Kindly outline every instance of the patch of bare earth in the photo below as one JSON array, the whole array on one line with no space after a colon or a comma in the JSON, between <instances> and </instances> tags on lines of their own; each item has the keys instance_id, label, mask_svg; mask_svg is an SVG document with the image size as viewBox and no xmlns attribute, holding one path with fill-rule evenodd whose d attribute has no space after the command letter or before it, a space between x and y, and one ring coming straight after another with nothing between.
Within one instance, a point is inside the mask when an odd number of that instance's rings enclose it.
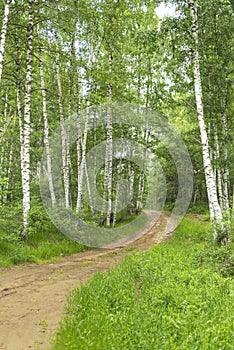
<instances>
[{"instance_id":1,"label":"patch of bare earth","mask_svg":"<svg viewBox=\"0 0 234 350\"><path fill-rule=\"evenodd\" d=\"M125 257L131 253L132 249L143 250L147 250L154 244L158 244L170 237L170 234L166 234L164 230L168 220L169 214L163 213L158 219L158 213L154 211L147 211L149 221L146 227L142 231L138 233L134 240L121 243L121 247L111 247L103 249L94 249L67 257L57 262L42 265L30 264L0 269L0 350L25 350L30 349L37 350L48 349L51 337L52 337L65 310L66 299L72 289L76 288L90 279L95 272L104 272L113 267Z\"/></svg>"}]
</instances>

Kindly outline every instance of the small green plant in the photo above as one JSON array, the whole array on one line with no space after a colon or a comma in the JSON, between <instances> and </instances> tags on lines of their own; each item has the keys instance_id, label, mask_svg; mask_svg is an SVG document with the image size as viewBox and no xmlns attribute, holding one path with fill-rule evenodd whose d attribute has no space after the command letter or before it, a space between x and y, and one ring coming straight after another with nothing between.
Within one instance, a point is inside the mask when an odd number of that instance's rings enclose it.
<instances>
[{"instance_id":1,"label":"small green plant","mask_svg":"<svg viewBox=\"0 0 234 350\"><path fill-rule=\"evenodd\" d=\"M230 277L234 276L234 249L233 245L229 245L227 246L219 247L215 246L211 246L200 252L194 257L194 264L196 265L197 263L201 265L212 266L212 268L223 276L226 277Z\"/></svg>"},{"instance_id":2,"label":"small green plant","mask_svg":"<svg viewBox=\"0 0 234 350\"><path fill-rule=\"evenodd\" d=\"M232 230L232 224L230 216L230 213L226 211L226 212L223 213L223 219L222 224L216 223L213 224L213 234L215 237L215 241L218 246L223 246L228 245L231 241L230 237Z\"/></svg>"},{"instance_id":3,"label":"small green plant","mask_svg":"<svg viewBox=\"0 0 234 350\"><path fill-rule=\"evenodd\" d=\"M46 332L48 328L48 324L46 320L42 319L44 320L40 320L39 323L39 324L42 328L41 330L44 334Z\"/></svg>"},{"instance_id":4,"label":"small green plant","mask_svg":"<svg viewBox=\"0 0 234 350\"><path fill-rule=\"evenodd\" d=\"M189 209L188 208L188 213L203 214L207 214L209 210L207 203L202 203L203 202L199 203L191 203Z\"/></svg>"}]
</instances>

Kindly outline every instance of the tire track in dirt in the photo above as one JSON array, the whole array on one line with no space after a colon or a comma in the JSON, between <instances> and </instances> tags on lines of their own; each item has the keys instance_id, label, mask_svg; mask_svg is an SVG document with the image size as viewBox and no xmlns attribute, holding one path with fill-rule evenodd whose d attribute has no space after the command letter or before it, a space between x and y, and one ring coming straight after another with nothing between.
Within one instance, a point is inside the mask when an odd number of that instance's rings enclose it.
<instances>
[{"instance_id":1,"label":"tire track in dirt","mask_svg":"<svg viewBox=\"0 0 234 350\"><path fill-rule=\"evenodd\" d=\"M135 238L121 243L121 247L110 246L109 248L101 249L94 249L67 257L57 262L41 265L31 264L15 266L10 268L4 268L0 269L0 350L43 350L49 348L49 342L56 329L65 309L66 298L71 290L78 287L89 280L95 272L104 272L113 267L125 257L130 254L133 249L142 250L147 250L154 244L158 244L168 239L172 235L164 232L170 214L166 213L162 213L158 219L158 212L152 211L146 211L149 221L145 228L139 232Z\"/></svg>"}]
</instances>

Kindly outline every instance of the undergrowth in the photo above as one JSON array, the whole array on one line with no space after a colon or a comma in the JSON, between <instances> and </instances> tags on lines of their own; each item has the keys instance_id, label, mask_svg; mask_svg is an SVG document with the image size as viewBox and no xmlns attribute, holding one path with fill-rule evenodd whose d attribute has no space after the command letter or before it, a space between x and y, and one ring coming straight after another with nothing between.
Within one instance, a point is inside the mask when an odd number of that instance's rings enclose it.
<instances>
[{"instance_id":1,"label":"undergrowth","mask_svg":"<svg viewBox=\"0 0 234 350\"><path fill-rule=\"evenodd\" d=\"M59 327L53 346L53 350L89 350L122 349L131 350L142 349L151 350L197 350L233 350L234 328L234 309L233 298L234 282L231 266L233 262L233 244L220 248L213 244L209 223L186 218L179 226L171 242L153 246L148 252L134 253L114 269L105 274L97 273L89 284L73 291L68 302L67 312Z\"/></svg>"},{"instance_id":2,"label":"undergrowth","mask_svg":"<svg viewBox=\"0 0 234 350\"><path fill-rule=\"evenodd\" d=\"M25 242L20 236L20 232L22 228L21 215L22 207L10 207L1 209L0 224L0 267L9 266L22 263L43 263L57 260L63 256L83 251L86 247L76 242L70 240L60 233L53 224L44 210L41 203L33 203L29 218L30 227L28 233L28 238Z\"/></svg>"}]
</instances>

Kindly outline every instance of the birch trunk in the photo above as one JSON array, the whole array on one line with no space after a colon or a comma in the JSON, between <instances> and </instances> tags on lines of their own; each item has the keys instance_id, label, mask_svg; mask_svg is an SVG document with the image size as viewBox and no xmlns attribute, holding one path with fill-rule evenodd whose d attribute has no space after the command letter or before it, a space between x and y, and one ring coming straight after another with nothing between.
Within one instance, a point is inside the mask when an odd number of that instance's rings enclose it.
<instances>
[{"instance_id":1,"label":"birch trunk","mask_svg":"<svg viewBox=\"0 0 234 350\"><path fill-rule=\"evenodd\" d=\"M129 197L131 202L131 206L134 206L134 192L133 194L134 186L134 179L135 173L134 175L134 170L131 163L129 161L127 169L128 173L127 178L128 176L129 182ZM128 150L130 155L132 156L132 151L131 146L129 143Z\"/></svg>"},{"instance_id":2,"label":"birch trunk","mask_svg":"<svg viewBox=\"0 0 234 350\"><path fill-rule=\"evenodd\" d=\"M142 209L143 205L143 197L145 188L144 171L144 167L146 156L146 148L144 148L144 151L142 156L143 164L143 168L140 176L139 183L138 192L137 205L137 209L140 210ZM150 135L150 131L148 127L145 130L144 137L145 143L145 147L147 147L149 140Z\"/></svg>"},{"instance_id":3,"label":"birch trunk","mask_svg":"<svg viewBox=\"0 0 234 350\"><path fill-rule=\"evenodd\" d=\"M113 151L112 128L112 118L111 111L108 111L107 116L107 128L106 145L105 162L104 183L103 202L102 211L101 215L103 224L104 222L104 213L106 209L106 200L107 202L107 209L106 226L110 226L111 221L112 209L112 174L113 158L112 153L113 155ZM109 60L109 70L110 74L112 73L113 63L113 58L112 53L110 53ZM113 84L109 83L108 88L108 97L110 103L112 99L112 85Z\"/></svg>"},{"instance_id":4,"label":"birch trunk","mask_svg":"<svg viewBox=\"0 0 234 350\"><path fill-rule=\"evenodd\" d=\"M8 22L8 18L10 9L10 5L12 0L6 0L5 4L4 13L3 19L1 32L0 39L0 83L1 81L2 73L4 57L5 45L7 28Z\"/></svg>"},{"instance_id":5,"label":"birch trunk","mask_svg":"<svg viewBox=\"0 0 234 350\"><path fill-rule=\"evenodd\" d=\"M214 219L214 214L213 205L212 205L210 200L209 199L208 197L208 204L209 206L210 218L212 222ZM214 159L214 156L215 152L210 146L209 150L210 158L211 165ZM213 168L214 183L216 184L217 183L217 179L216 168ZM208 136L208 140L211 134L211 126L209 122L208 125ZM208 193L207 194L208 196Z\"/></svg>"},{"instance_id":6,"label":"birch trunk","mask_svg":"<svg viewBox=\"0 0 234 350\"><path fill-rule=\"evenodd\" d=\"M27 33L28 47L26 66L25 92L24 99L24 121L22 131L23 129L23 135L20 136L23 138L23 145L22 149L23 153L21 158L22 160L22 180L23 202L23 217L24 229L26 229L28 225L28 215L30 208L30 139L31 105L32 73L32 65L33 43L33 28L34 24L33 13L33 1L28 0L29 8L29 13Z\"/></svg>"},{"instance_id":7,"label":"birch trunk","mask_svg":"<svg viewBox=\"0 0 234 350\"><path fill-rule=\"evenodd\" d=\"M104 177L103 194L103 203L101 216L103 224L104 222L104 214L106 210L106 200L108 204L107 211L107 220L106 222L107 226L110 226L110 221L112 206L111 198L112 182L112 121L111 116L109 113L107 116L107 138L106 142L105 163Z\"/></svg>"},{"instance_id":8,"label":"birch trunk","mask_svg":"<svg viewBox=\"0 0 234 350\"><path fill-rule=\"evenodd\" d=\"M204 112L202 96L202 89L200 71L199 41L198 28L198 15L197 4L196 0L191 0L189 1L192 19L192 32L195 44L194 57L194 83L196 104L197 114L199 125L201 138L203 159L205 175L206 185L210 209L211 220L215 220L215 222L222 225L222 214L220 206L218 202L217 192L216 185L214 179L214 175L211 163L209 151L209 147L207 133L205 125L204 116Z\"/></svg>"},{"instance_id":9,"label":"birch trunk","mask_svg":"<svg viewBox=\"0 0 234 350\"><path fill-rule=\"evenodd\" d=\"M94 181L93 185L94 187L93 200L94 216L97 216L98 212L96 208L96 186L97 178L96 180L97 172L97 152L96 148L97 136L97 119L96 110L94 110L93 120L93 124L94 140L94 156L93 165Z\"/></svg>"},{"instance_id":10,"label":"birch trunk","mask_svg":"<svg viewBox=\"0 0 234 350\"><path fill-rule=\"evenodd\" d=\"M68 167L71 171L72 169L71 165L70 148L70 133L71 123L72 103L73 81L74 66L75 54L75 40L73 35L71 44L70 63L69 71L68 84L68 118L67 137L67 159Z\"/></svg>"},{"instance_id":11,"label":"birch trunk","mask_svg":"<svg viewBox=\"0 0 234 350\"><path fill-rule=\"evenodd\" d=\"M107 170L107 199L108 203L107 214L107 220L106 222L107 226L110 226L110 223L112 211L112 169L113 163L112 152L113 154L112 147L113 149L112 140L112 118L111 114L108 114L107 118L107 145L108 143L107 150L107 163L108 161Z\"/></svg>"},{"instance_id":12,"label":"birch trunk","mask_svg":"<svg viewBox=\"0 0 234 350\"><path fill-rule=\"evenodd\" d=\"M82 207L82 196L83 184L83 180L86 163L86 156L87 136L88 129L89 111L89 107L87 107L86 120L85 124L85 128L83 138L80 134L79 136L81 143L82 147L81 148L82 153L81 158L80 165L78 168L78 187L77 200L77 204L76 206L77 212L80 212ZM79 135L81 131L81 126L79 123Z\"/></svg>"},{"instance_id":13,"label":"birch trunk","mask_svg":"<svg viewBox=\"0 0 234 350\"><path fill-rule=\"evenodd\" d=\"M7 181L5 186L4 203L4 204L6 203L8 199L8 195L10 180L12 172L12 168L10 167L12 167L13 159L13 144L11 144L10 148L8 165L7 176Z\"/></svg>"},{"instance_id":14,"label":"birch trunk","mask_svg":"<svg viewBox=\"0 0 234 350\"><path fill-rule=\"evenodd\" d=\"M122 169L122 165L123 149L123 135L121 138L121 148L120 159L117 172L117 180L116 191L114 207L113 212L113 219L112 226L114 227L116 223L118 208L118 203L120 188L121 173Z\"/></svg>"},{"instance_id":15,"label":"birch trunk","mask_svg":"<svg viewBox=\"0 0 234 350\"><path fill-rule=\"evenodd\" d=\"M222 179L222 177L220 168L219 164L217 167L217 162L219 162L220 158L219 140L218 138L217 131L216 129L215 134L215 164L216 162L214 174L217 174L217 176L215 179L217 183L218 193L219 200L220 206L222 210L224 209L223 196Z\"/></svg>"},{"instance_id":16,"label":"birch trunk","mask_svg":"<svg viewBox=\"0 0 234 350\"><path fill-rule=\"evenodd\" d=\"M226 112L227 114L228 94L228 83L227 85L228 77L226 72L224 80L226 83L225 84L224 95L222 99L221 97L222 111L221 119L222 127L222 136L222 141L220 145L222 147L221 150L223 158L223 164L220 172L221 176L221 180L223 192L222 205L222 209L227 212L225 213L229 216L230 213L228 213L230 204L229 203L229 198L228 187L229 177L228 164L227 166L228 156L227 144L228 138L227 140L228 135L227 124L227 117ZM219 35L216 21L216 17L215 20L215 26L214 26L216 38L215 44L216 50L216 59L218 63L220 58L220 57L218 45L218 37Z\"/></svg>"},{"instance_id":17,"label":"birch trunk","mask_svg":"<svg viewBox=\"0 0 234 350\"><path fill-rule=\"evenodd\" d=\"M70 148L70 141L71 123L71 113L72 109L71 104L71 93L70 78L69 80L68 98L68 111L67 128L67 137L66 154L67 166L70 171L71 169L71 165Z\"/></svg>"},{"instance_id":18,"label":"birch trunk","mask_svg":"<svg viewBox=\"0 0 234 350\"><path fill-rule=\"evenodd\" d=\"M47 102L45 85L44 72L43 64L42 49L40 48L39 56L40 74L41 85L42 97L42 107L44 123L44 141L46 154L47 164L47 172L49 188L51 197L51 201L52 207L54 207L56 203L56 199L54 189L52 174L51 155L50 149L49 134L49 128L47 112Z\"/></svg>"},{"instance_id":19,"label":"birch trunk","mask_svg":"<svg viewBox=\"0 0 234 350\"><path fill-rule=\"evenodd\" d=\"M112 135L113 131L112 126L112 117L111 110L110 110L107 116L107 156L108 160L107 173L107 196L108 204L107 215L107 219L106 223L109 227L111 222L112 208L112 177L113 157L113 139ZM111 51L109 58L109 68L110 74L112 74L113 68L113 55ZM112 100L112 83L109 83L108 88L108 98L111 103Z\"/></svg>"},{"instance_id":20,"label":"birch trunk","mask_svg":"<svg viewBox=\"0 0 234 350\"><path fill-rule=\"evenodd\" d=\"M129 179L130 183L129 190L129 197L131 200L132 205L134 202L134 192L133 194L134 186L134 179L135 175L134 170L130 164L129 171Z\"/></svg>"},{"instance_id":21,"label":"birch trunk","mask_svg":"<svg viewBox=\"0 0 234 350\"><path fill-rule=\"evenodd\" d=\"M224 162L224 166L222 170L222 175L223 195L223 204L224 210L229 210L229 195L228 191L229 173L227 164L228 160L227 140L228 133L227 128L226 103L225 101L225 103L224 110L222 114L222 118L223 136L223 148Z\"/></svg>"},{"instance_id":22,"label":"birch trunk","mask_svg":"<svg viewBox=\"0 0 234 350\"><path fill-rule=\"evenodd\" d=\"M80 119L81 115L79 99L78 98L77 113L77 153L77 193L77 199L76 208L77 212L79 212L81 208L81 202L80 197L81 199L81 194L79 193L80 189L79 187L80 175L81 169L80 171L81 165L81 123ZM77 92L78 94L78 91Z\"/></svg>"},{"instance_id":23,"label":"birch trunk","mask_svg":"<svg viewBox=\"0 0 234 350\"><path fill-rule=\"evenodd\" d=\"M20 156L21 172L22 174L23 169L24 141L23 122L22 110L21 99L21 92L20 79L17 79L16 85L17 103L17 113L19 121L19 126L20 146ZM16 71L18 76L20 76L20 68L19 53L19 49L18 38L15 43L16 47Z\"/></svg>"},{"instance_id":24,"label":"birch trunk","mask_svg":"<svg viewBox=\"0 0 234 350\"><path fill-rule=\"evenodd\" d=\"M2 165L1 167L3 168L4 159L5 149L5 143L3 142L4 138L5 133L6 134L9 124L8 120L7 122L8 105L8 90L7 88L5 95L4 113L3 117L4 125L6 125L6 127L2 134L3 134L0 140L1 145L2 143L1 150L1 155L0 160L1 158L0 164Z\"/></svg>"},{"instance_id":25,"label":"birch trunk","mask_svg":"<svg viewBox=\"0 0 234 350\"><path fill-rule=\"evenodd\" d=\"M88 195L90 206L91 211L94 216L95 213L93 203L92 195L90 185L89 176L87 167L86 158L85 160L85 166L84 164L86 178L87 186Z\"/></svg>"},{"instance_id":26,"label":"birch trunk","mask_svg":"<svg viewBox=\"0 0 234 350\"><path fill-rule=\"evenodd\" d=\"M58 91L59 112L60 118L61 137L62 145L62 160L64 188L65 200L65 207L69 209L69 170L67 158L67 134L66 130L64 114L63 107L62 88L61 84L60 69L59 60L60 62L59 48L58 39L57 37L56 48L56 72Z\"/></svg>"},{"instance_id":27,"label":"birch trunk","mask_svg":"<svg viewBox=\"0 0 234 350\"><path fill-rule=\"evenodd\" d=\"M4 178L6 177L6 169L5 162L7 161L5 155L6 150L5 147L6 146L4 142L0 142L1 146L0 166L1 173L0 176ZM5 96L4 113L3 120L5 125L7 125L7 120L8 102L8 91L7 89ZM7 184L3 183L1 185L1 191L0 200L2 205L6 204L5 203L5 191ZM1 141L3 141L5 132L3 132L3 137L2 135ZM8 178L7 183L9 180Z\"/></svg>"}]
</instances>

